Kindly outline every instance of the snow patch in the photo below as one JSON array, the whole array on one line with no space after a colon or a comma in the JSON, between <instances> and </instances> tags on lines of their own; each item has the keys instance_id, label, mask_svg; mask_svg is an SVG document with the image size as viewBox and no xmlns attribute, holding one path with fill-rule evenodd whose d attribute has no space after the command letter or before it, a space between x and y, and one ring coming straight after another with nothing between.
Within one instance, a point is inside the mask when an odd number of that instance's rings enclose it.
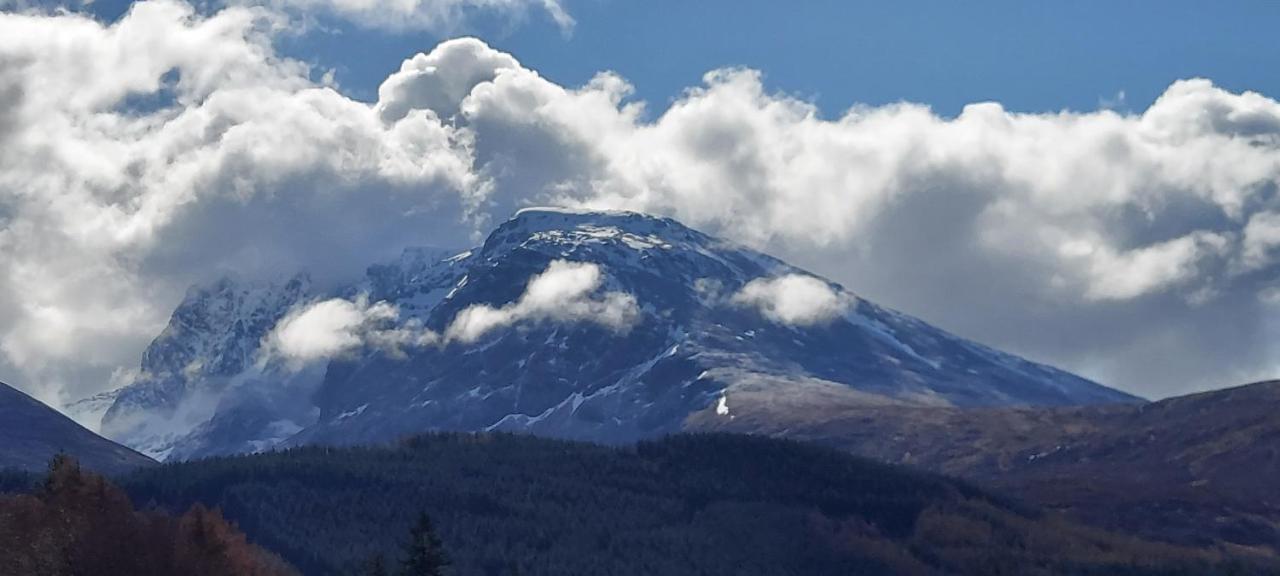
<instances>
[{"instance_id":1,"label":"snow patch","mask_svg":"<svg viewBox=\"0 0 1280 576\"><path fill-rule=\"evenodd\" d=\"M352 410L344 412L336 416L334 420L339 421L349 418L361 415L368 407L368 404L366 403Z\"/></svg>"}]
</instances>

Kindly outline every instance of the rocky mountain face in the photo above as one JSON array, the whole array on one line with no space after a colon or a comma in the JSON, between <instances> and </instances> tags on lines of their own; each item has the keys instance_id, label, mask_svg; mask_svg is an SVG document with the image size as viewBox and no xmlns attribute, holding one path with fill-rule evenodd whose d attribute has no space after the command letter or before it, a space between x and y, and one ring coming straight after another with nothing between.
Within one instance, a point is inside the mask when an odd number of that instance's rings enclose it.
<instances>
[{"instance_id":1,"label":"rocky mountain face","mask_svg":"<svg viewBox=\"0 0 1280 576\"><path fill-rule=\"evenodd\" d=\"M107 474L116 474L155 464L150 458L96 435L50 407L11 387L0 382L0 469L16 469L31 472L44 471L55 455L63 453L73 456L85 467Z\"/></svg>"},{"instance_id":2,"label":"rocky mountain face","mask_svg":"<svg viewBox=\"0 0 1280 576\"><path fill-rule=\"evenodd\" d=\"M686 429L691 414L733 420L739 394L779 403L852 396L869 403L921 406L1066 406L1134 402L1138 399L1067 373L985 347L860 298L840 286L768 256L694 231L672 220L631 213L529 209L498 227L480 247L446 257L439 251L410 250L398 261L370 267L363 281L318 295L302 277L275 286L247 287L228 280L191 293L144 356L141 380L122 391L102 421L105 433L160 457L181 458L310 443L379 443L426 430L503 430L605 442L623 442ZM368 344L317 365L293 366L264 357L267 337L283 317L319 299L334 297L382 302L394 307L398 324L436 337L431 342L391 348ZM550 281L535 288L530 281L559 263L589 264L599 279L589 287L588 303L545 301ZM608 297L631 308L612 322L591 320ZM462 320L487 328L465 337L453 337ZM772 290L780 279L806 290Z\"/></svg>"},{"instance_id":3,"label":"rocky mountain face","mask_svg":"<svg viewBox=\"0 0 1280 576\"><path fill-rule=\"evenodd\" d=\"M190 442L186 438L216 414L223 402L241 404L239 395L228 391L241 388L240 382L251 375L261 340L291 308L311 296L310 281L304 274L279 285L246 286L227 277L208 287L193 287L173 314L168 325L144 352L140 366L140 379L118 391L102 418L101 432L162 460Z\"/></svg>"},{"instance_id":4,"label":"rocky mountain face","mask_svg":"<svg viewBox=\"0 0 1280 576\"><path fill-rule=\"evenodd\" d=\"M872 403L850 395L792 399L781 404L768 395L740 394L734 400L734 419L723 419L703 412L690 420L690 429L771 435L818 442L882 461L904 464L966 478L1045 507L1063 511L1089 523L1185 545L1218 546L1270 555L1280 554L1280 398L1280 380L1139 404L1071 407L964 408Z\"/></svg>"}]
</instances>

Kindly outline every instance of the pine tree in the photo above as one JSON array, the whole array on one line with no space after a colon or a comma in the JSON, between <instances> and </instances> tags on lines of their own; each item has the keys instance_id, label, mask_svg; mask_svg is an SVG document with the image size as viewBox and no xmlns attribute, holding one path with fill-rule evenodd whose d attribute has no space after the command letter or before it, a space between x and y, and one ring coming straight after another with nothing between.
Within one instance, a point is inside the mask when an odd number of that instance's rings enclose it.
<instances>
[{"instance_id":1,"label":"pine tree","mask_svg":"<svg viewBox=\"0 0 1280 576\"><path fill-rule=\"evenodd\" d=\"M410 540L405 548L406 557L402 564L401 576L443 576L445 568L451 563L435 530L431 520L426 512L421 512L415 525L410 533Z\"/></svg>"},{"instance_id":2,"label":"pine tree","mask_svg":"<svg viewBox=\"0 0 1280 576\"><path fill-rule=\"evenodd\" d=\"M380 552L371 557L369 561L365 565L364 576L389 576L384 557Z\"/></svg>"}]
</instances>

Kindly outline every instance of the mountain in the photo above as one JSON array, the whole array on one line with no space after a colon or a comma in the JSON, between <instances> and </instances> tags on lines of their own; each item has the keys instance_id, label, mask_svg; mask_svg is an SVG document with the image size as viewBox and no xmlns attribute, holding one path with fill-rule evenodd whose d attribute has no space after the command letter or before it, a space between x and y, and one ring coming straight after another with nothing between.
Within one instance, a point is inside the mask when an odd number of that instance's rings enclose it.
<instances>
[{"instance_id":1,"label":"mountain","mask_svg":"<svg viewBox=\"0 0 1280 576\"><path fill-rule=\"evenodd\" d=\"M758 252L697 232L675 221L635 213L525 209L493 231L482 246L446 257L428 250L407 251L399 261L370 267L363 281L320 294L298 279L279 285L245 286L229 280L191 292L142 359L143 379L124 390L103 419L104 432L158 457L178 458L252 451L281 445L383 442L428 430L501 430L604 442L625 442L683 430L688 416L706 410L731 419L735 395L747 391L779 398L847 396L875 402L949 406L1060 406L1139 401L1133 397L1067 373L988 348L857 297L845 288ZM300 368L263 360L266 337L286 315L320 299L359 297L393 306L402 325L382 335L404 335L406 326L436 338L431 345L388 348L370 345L318 366ZM548 280L535 290L530 280L555 271L595 282L576 301L543 301L543 292L565 289ZM462 319L485 330L453 337Z\"/></svg>"},{"instance_id":2,"label":"mountain","mask_svg":"<svg viewBox=\"0 0 1280 576\"><path fill-rule=\"evenodd\" d=\"M393 562L414 518L423 510L434 520L458 576L501 574L548 575L790 575L881 574L1020 575L1253 574L1276 573L1274 563L1222 563L1223 554L1152 543L1083 526L1011 502L955 480L864 460L817 446L758 437L726 435L680 435L622 448L512 435L483 433L426 435L390 447L312 447L269 453L168 464L132 475L122 481L134 501L151 502L176 512L197 504L219 508L252 540L278 553L308 575L348 574L376 553Z\"/></svg>"},{"instance_id":3,"label":"mountain","mask_svg":"<svg viewBox=\"0 0 1280 576\"><path fill-rule=\"evenodd\" d=\"M279 365L259 366L263 339L290 311L322 297L369 295L380 300L394 300L401 311L409 315L441 298L458 278L448 273L450 266L441 259L457 251L415 248L405 250L399 261L371 266L364 281L325 293L318 292L305 272L278 283L248 283L225 277L209 286L192 286L164 329L144 352L140 365L140 378L125 388L109 393L115 396L101 418L102 432L158 459L183 458L257 451L274 446L316 420L317 408L309 401L325 371L323 365L300 371L284 370Z\"/></svg>"},{"instance_id":4,"label":"mountain","mask_svg":"<svg viewBox=\"0 0 1280 576\"><path fill-rule=\"evenodd\" d=\"M77 400L63 406L62 412L77 422L87 427L94 428L99 427L105 414L115 402L122 389L110 390Z\"/></svg>"},{"instance_id":5,"label":"mountain","mask_svg":"<svg viewBox=\"0 0 1280 576\"><path fill-rule=\"evenodd\" d=\"M101 421L103 433L162 460L196 427L212 418L223 400L232 401L235 397L227 391L238 386L237 379L251 370L262 337L295 305L310 297L312 290L309 278L302 274L280 284L246 286L230 278L225 278L208 287L193 287L172 315L168 325L144 352L140 365L140 378L132 384L116 392Z\"/></svg>"},{"instance_id":6,"label":"mountain","mask_svg":"<svg viewBox=\"0 0 1280 576\"><path fill-rule=\"evenodd\" d=\"M959 476L1052 509L1061 510L1089 523L1180 544L1254 550L1266 554L1280 554L1280 441L1280 380L1174 398L1146 404L1050 408L959 408L867 404L853 400L813 402L801 397L784 406L771 397L736 396L733 420L700 414L689 426L695 429L773 435L824 443L858 455Z\"/></svg>"},{"instance_id":7,"label":"mountain","mask_svg":"<svg viewBox=\"0 0 1280 576\"><path fill-rule=\"evenodd\" d=\"M67 454L75 457L86 467L107 474L119 474L140 467L153 465L154 461L123 446L114 443L93 433L60 413L29 396L0 382L0 469L14 469L26 471L43 471L57 454Z\"/></svg>"}]
</instances>

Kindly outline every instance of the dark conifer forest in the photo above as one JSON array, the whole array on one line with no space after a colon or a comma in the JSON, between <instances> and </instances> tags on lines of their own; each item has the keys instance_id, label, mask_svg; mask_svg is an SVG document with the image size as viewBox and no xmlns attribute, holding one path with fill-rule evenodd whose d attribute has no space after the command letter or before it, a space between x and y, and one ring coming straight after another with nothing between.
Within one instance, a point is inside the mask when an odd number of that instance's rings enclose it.
<instances>
[{"instance_id":1,"label":"dark conifer forest","mask_svg":"<svg viewBox=\"0 0 1280 576\"><path fill-rule=\"evenodd\" d=\"M140 506L180 512L198 504L220 510L256 543L277 553L307 575L395 573L415 564L456 576L541 575L681 575L1018 574L1198 574L1218 572L1267 573L1263 567L1221 563L1216 554L1155 544L1066 522L1054 515L1028 508L954 480L867 461L813 445L736 435L684 435L627 447L610 447L509 435L444 434L417 437L390 448L303 448L281 452L172 464L136 472L121 482ZM424 512L438 545L422 531Z\"/></svg>"}]
</instances>

